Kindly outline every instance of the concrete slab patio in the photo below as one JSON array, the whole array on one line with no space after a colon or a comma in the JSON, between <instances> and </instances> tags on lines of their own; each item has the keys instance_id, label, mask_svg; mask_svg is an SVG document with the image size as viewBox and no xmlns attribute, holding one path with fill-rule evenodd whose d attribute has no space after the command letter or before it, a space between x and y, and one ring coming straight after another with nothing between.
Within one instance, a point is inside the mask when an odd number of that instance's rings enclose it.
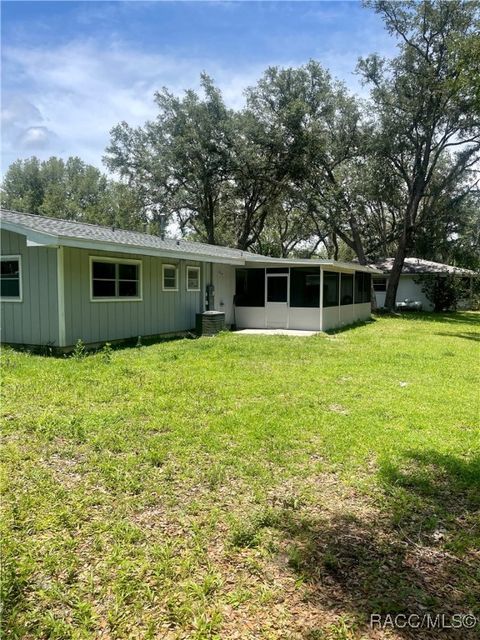
<instances>
[{"instance_id":1,"label":"concrete slab patio","mask_svg":"<svg viewBox=\"0 0 480 640\"><path fill-rule=\"evenodd\" d=\"M243 329L235 331L235 334L244 335L277 335L297 337L307 337L315 335L320 332L309 330L300 330L278 329Z\"/></svg>"}]
</instances>

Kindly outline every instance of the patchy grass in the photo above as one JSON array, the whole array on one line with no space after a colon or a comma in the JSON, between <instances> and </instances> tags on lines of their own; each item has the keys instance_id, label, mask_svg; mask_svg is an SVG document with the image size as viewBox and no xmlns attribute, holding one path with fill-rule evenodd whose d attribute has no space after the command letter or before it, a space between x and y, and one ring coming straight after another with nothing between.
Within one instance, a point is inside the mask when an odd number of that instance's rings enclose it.
<instances>
[{"instance_id":1,"label":"patchy grass","mask_svg":"<svg viewBox=\"0 0 480 640\"><path fill-rule=\"evenodd\" d=\"M215 339L177 340L78 358L52 359L3 349L3 369L3 629L5 638L159 638L332 639L438 637L438 630L372 631L367 624L371 613L419 612L480 614L480 515L479 360L480 316L471 312L448 315L389 317L333 335L304 338L221 335ZM473 638L476 631L443 630L442 637Z\"/></svg>"}]
</instances>

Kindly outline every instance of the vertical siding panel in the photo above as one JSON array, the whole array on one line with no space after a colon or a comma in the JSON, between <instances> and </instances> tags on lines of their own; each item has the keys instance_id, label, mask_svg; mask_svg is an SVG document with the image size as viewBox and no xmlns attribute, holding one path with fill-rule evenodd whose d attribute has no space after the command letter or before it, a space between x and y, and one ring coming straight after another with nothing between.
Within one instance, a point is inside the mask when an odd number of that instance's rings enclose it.
<instances>
[{"instance_id":1,"label":"vertical siding panel","mask_svg":"<svg viewBox=\"0 0 480 640\"><path fill-rule=\"evenodd\" d=\"M56 297L56 289L57 277L56 270L52 275L50 268L56 250L48 247L27 247L25 236L4 230L1 230L2 255L20 255L22 263L22 302L2 302L2 341L21 344L35 344L39 345L56 342L58 321L55 314L57 308Z\"/></svg>"}]
</instances>

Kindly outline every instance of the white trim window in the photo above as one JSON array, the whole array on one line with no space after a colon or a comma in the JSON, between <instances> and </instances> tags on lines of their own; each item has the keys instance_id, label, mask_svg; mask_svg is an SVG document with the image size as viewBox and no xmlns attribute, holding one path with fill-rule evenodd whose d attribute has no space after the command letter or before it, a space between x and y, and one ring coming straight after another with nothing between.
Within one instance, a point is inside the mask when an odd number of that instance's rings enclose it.
<instances>
[{"instance_id":1,"label":"white trim window","mask_svg":"<svg viewBox=\"0 0 480 640\"><path fill-rule=\"evenodd\" d=\"M176 265L168 264L162 264L162 287L163 291L178 291L178 268Z\"/></svg>"},{"instance_id":2,"label":"white trim window","mask_svg":"<svg viewBox=\"0 0 480 640\"><path fill-rule=\"evenodd\" d=\"M387 286L387 278L383 276L373 276L372 280L373 288L375 292L386 292Z\"/></svg>"},{"instance_id":3,"label":"white trim window","mask_svg":"<svg viewBox=\"0 0 480 640\"><path fill-rule=\"evenodd\" d=\"M196 292L200 291L200 267L194 266L187 266L186 273L186 290L190 292Z\"/></svg>"},{"instance_id":4,"label":"white trim window","mask_svg":"<svg viewBox=\"0 0 480 640\"><path fill-rule=\"evenodd\" d=\"M0 271L0 297L2 301L17 302L22 302L22 274L21 255L6 255L1 256Z\"/></svg>"},{"instance_id":5,"label":"white trim window","mask_svg":"<svg viewBox=\"0 0 480 640\"><path fill-rule=\"evenodd\" d=\"M142 264L140 260L131 260L90 256L90 298L92 302L99 301L142 301L142 279L141 266Z\"/></svg>"}]
</instances>

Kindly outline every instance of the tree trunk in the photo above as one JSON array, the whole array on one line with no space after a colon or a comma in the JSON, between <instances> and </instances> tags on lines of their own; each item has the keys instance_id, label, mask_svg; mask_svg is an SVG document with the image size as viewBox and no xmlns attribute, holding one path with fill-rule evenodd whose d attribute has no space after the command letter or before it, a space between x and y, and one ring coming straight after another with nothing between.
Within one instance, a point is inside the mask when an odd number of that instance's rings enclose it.
<instances>
[{"instance_id":1,"label":"tree trunk","mask_svg":"<svg viewBox=\"0 0 480 640\"><path fill-rule=\"evenodd\" d=\"M406 215L405 220L403 233L399 240L397 250L392 267L392 269L389 275L385 301L385 307L388 311L392 311L395 309L396 297L399 281L403 268L404 263L408 250L410 249L413 237L413 228L410 222L411 218L410 210Z\"/></svg>"},{"instance_id":2,"label":"tree trunk","mask_svg":"<svg viewBox=\"0 0 480 640\"><path fill-rule=\"evenodd\" d=\"M388 311L392 311L395 307L396 297L400 275L401 275L407 251L406 235L403 235L399 243L392 268L392 269L389 275L385 301L385 307Z\"/></svg>"}]
</instances>

